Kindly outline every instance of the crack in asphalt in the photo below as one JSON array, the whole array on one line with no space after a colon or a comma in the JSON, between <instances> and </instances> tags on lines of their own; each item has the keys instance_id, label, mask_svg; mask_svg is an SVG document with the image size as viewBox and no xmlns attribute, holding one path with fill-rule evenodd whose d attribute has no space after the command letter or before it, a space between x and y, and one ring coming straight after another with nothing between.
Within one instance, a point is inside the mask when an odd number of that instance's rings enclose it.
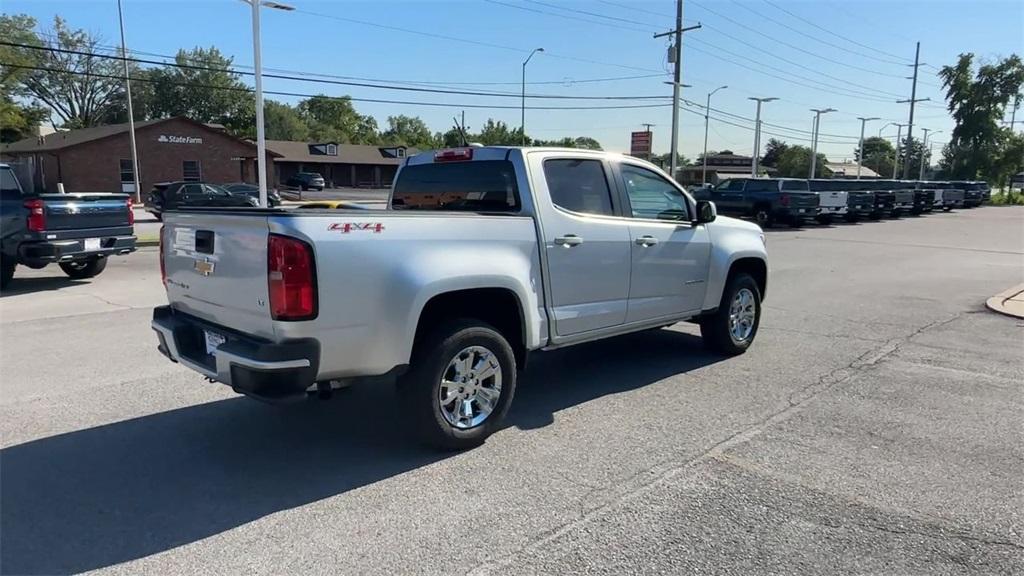
<instances>
[{"instance_id":1,"label":"crack in asphalt","mask_svg":"<svg viewBox=\"0 0 1024 576\"><path fill-rule=\"evenodd\" d=\"M513 551L493 560L487 560L465 573L469 576L482 576L494 573L511 564L523 553L539 549L566 534L571 530L617 505L639 496L681 474L688 469L700 463L714 459L721 460L727 451L750 441L764 432L768 428L789 418L821 394L839 384L848 381L861 372L872 368L898 352L900 347L925 331L953 322L968 312L960 312L943 319L930 322L915 329L907 335L892 339L863 353L847 365L831 371L820 377L818 381L799 390L788 397L787 406L718 442L705 451L681 462L671 459L639 472L623 482L611 487L611 492L604 502L591 507L577 518L553 528L540 532L533 540ZM592 496L596 491L589 491L587 497ZM642 477L648 477L644 480L634 481ZM803 398L794 400L801 393Z\"/></svg>"}]
</instances>

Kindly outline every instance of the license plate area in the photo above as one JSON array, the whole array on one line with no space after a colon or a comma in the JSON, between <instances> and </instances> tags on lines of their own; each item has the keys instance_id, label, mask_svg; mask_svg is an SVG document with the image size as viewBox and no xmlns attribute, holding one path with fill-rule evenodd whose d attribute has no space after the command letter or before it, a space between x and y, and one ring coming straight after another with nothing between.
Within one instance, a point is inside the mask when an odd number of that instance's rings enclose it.
<instances>
[{"instance_id":1,"label":"license plate area","mask_svg":"<svg viewBox=\"0 0 1024 576\"><path fill-rule=\"evenodd\" d=\"M101 238L88 238L83 241L84 249L85 251L90 252L99 251L101 248Z\"/></svg>"},{"instance_id":2,"label":"license plate area","mask_svg":"<svg viewBox=\"0 0 1024 576\"><path fill-rule=\"evenodd\" d=\"M213 355L216 350L223 344L226 342L226 336L207 330L203 330L205 350L207 355Z\"/></svg>"}]
</instances>

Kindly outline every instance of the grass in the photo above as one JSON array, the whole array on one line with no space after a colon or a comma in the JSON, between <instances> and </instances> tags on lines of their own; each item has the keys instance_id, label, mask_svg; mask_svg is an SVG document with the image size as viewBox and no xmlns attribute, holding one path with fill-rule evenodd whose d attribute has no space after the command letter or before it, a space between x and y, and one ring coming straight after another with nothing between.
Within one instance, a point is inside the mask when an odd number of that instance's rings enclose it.
<instances>
[{"instance_id":1,"label":"grass","mask_svg":"<svg viewBox=\"0 0 1024 576\"><path fill-rule=\"evenodd\" d=\"M1024 192L1020 191L1007 191L1003 192L993 193L991 197L991 205L1024 205Z\"/></svg>"}]
</instances>

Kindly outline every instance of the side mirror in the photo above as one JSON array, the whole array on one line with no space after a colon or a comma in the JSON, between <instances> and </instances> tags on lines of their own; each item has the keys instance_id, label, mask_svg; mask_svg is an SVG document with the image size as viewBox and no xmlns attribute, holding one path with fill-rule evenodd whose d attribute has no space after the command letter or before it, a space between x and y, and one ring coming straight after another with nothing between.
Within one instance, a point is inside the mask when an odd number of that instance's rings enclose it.
<instances>
[{"instance_id":1,"label":"side mirror","mask_svg":"<svg viewBox=\"0 0 1024 576\"><path fill-rule=\"evenodd\" d=\"M713 222L717 217L717 210L714 202L706 200L699 200L696 204L696 223L701 224Z\"/></svg>"}]
</instances>

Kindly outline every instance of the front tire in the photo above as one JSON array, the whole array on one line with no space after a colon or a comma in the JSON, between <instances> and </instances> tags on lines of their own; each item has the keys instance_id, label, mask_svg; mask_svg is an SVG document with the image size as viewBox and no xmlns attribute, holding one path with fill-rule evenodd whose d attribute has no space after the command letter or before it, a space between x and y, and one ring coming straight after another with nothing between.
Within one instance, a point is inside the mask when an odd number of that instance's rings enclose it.
<instances>
[{"instance_id":1,"label":"front tire","mask_svg":"<svg viewBox=\"0 0 1024 576\"><path fill-rule=\"evenodd\" d=\"M771 211L771 209L767 207L756 207L754 213L754 221L762 228L770 228L774 226L775 222L775 218Z\"/></svg>"},{"instance_id":2,"label":"front tire","mask_svg":"<svg viewBox=\"0 0 1024 576\"><path fill-rule=\"evenodd\" d=\"M728 355L736 355L744 353L755 339L759 325L761 309L761 294L757 284L753 277L745 273L740 273L730 278L723 293L718 309L714 314L705 318L700 322L701 332L705 346L711 351Z\"/></svg>"},{"instance_id":3,"label":"front tire","mask_svg":"<svg viewBox=\"0 0 1024 576\"><path fill-rule=\"evenodd\" d=\"M105 268L107 264L107 257L99 257L88 260L65 262L59 264L60 268L64 271L66 275L73 279L85 279L94 277L102 272Z\"/></svg>"},{"instance_id":4,"label":"front tire","mask_svg":"<svg viewBox=\"0 0 1024 576\"><path fill-rule=\"evenodd\" d=\"M464 319L443 324L417 344L410 371L398 382L404 410L418 439L431 446L445 450L462 450L479 446L487 437L500 428L514 396L517 379L517 369L513 351L507 340L491 326L478 320Z\"/></svg>"}]
</instances>

